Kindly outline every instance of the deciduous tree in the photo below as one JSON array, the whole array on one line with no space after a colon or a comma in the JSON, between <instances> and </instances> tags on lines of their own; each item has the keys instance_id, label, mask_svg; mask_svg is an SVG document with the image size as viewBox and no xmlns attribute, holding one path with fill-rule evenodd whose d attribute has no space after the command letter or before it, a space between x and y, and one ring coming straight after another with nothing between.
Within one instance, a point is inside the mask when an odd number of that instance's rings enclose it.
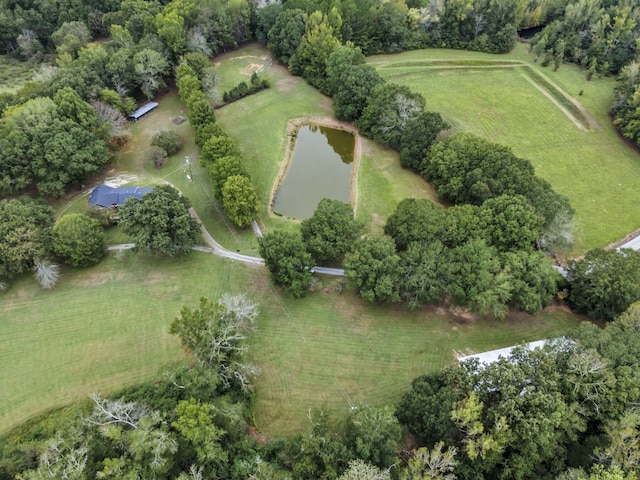
<instances>
[{"instance_id":1,"label":"deciduous tree","mask_svg":"<svg viewBox=\"0 0 640 480\"><path fill-rule=\"evenodd\" d=\"M24 197L19 199L0 201L0 276L11 278L34 267L38 261L47 259L51 250L52 245L51 230L53 226L53 210L43 202L35 201Z\"/></svg>"},{"instance_id":2,"label":"deciduous tree","mask_svg":"<svg viewBox=\"0 0 640 480\"><path fill-rule=\"evenodd\" d=\"M587 252L583 259L573 261L569 264L568 275L571 285L571 290L568 300L573 309L580 313L585 313L594 318L606 320L612 320L627 309L632 304L640 299L640 253L629 249L613 250L594 249Z\"/></svg>"},{"instance_id":3,"label":"deciduous tree","mask_svg":"<svg viewBox=\"0 0 640 480\"><path fill-rule=\"evenodd\" d=\"M297 298L305 296L312 281L312 275L311 270L313 261L311 255L307 252L304 244L299 234L276 230L268 233L258 240L259 244L259 251L271 273L274 282L278 285L286 287L293 296Z\"/></svg>"},{"instance_id":4,"label":"deciduous tree","mask_svg":"<svg viewBox=\"0 0 640 480\"><path fill-rule=\"evenodd\" d=\"M341 201L324 198L320 201L312 217L303 221L301 225L301 233L308 250L316 260L322 261L334 259L346 253L351 247L362 231L363 225L355 219L350 205Z\"/></svg>"},{"instance_id":5,"label":"deciduous tree","mask_svg":"<svg viewBox=\"0 0 640 480\"><path fill-rule=\"evenodd\" d=\"M400 300L399 289L399 268L400 259L396 252L394 241L390 237L374 236L356 241L351 252L345 256L344 267L348 285L356 290L358 294L370 302L396 302Z\"/></svg>"},{"instance_id":6,"label":"deciduous tree","mask_svg":"<svg viewBox=\"0 0 640 480\"><path fill-rule=\"evenodd\" d=\"M136 245L136 250L144 250L163 255L172 256L180 252L189 253L200 233L200 227L198 223L190 214L189 210L191 205L188 199L180 194L176 189L168 185L163 185L156 187L140 199L132 197L128 199L120 209L120 221L123 231L134 238Z\"/></svg>"},{"instance_id":7,"label":"deciduous tree","mask_svg":"<svg viewBox=\"0 0 640 480\"><path fill-rule=\"evenodd\" d=\"M55 254L63 258L65 262L73 266L87 266L98 262L103 255L105 250L104 232L102 226L99 221L87 215L81 214L68 214L62 216L53 227L54 249Z\"/></svg>"},{"instance_id":8,"label":"deciduous tree","mask_svg":"<svg viewBox=\"0 0 640 480\"><path fill-rule=\"evenodd\" d=\"M259 208L259 202L257 194L250 179L246 176L240 175L233 175L227 178L222 189L222 204L226 214L233 223L240 227L244 227L250 224L257 216Z\"/></svg>"}]
</instances>

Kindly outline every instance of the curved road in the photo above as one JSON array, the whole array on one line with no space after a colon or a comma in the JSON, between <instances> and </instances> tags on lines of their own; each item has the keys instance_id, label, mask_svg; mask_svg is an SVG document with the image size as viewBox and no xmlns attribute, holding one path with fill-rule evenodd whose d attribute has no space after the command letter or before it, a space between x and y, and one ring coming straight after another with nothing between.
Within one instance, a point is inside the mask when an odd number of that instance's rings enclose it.
<instances>
[{"instance_id":1,"label":"curved road","mask_svg":"<svg viewBox=\"0 0 640 480\"><path fill-rule=\"evenodd\" d=\"M193 250L216 255L225 258L255 265L264 265L265 263L263 258L246 255L231 251L225 248L216 241L206 229L200 219L196 211L191 207L190 214L199 222L202 235L208 247L194 246ZM335 276L344 276L344 270L340 269L315 266L311 269L312 273L316 273ZM127 243L108 246L107 250L127 250L135 247L135 243ZM256 222L252 222L253 231L261 238L262 234Z\"/></svg>"},{"instance_id":2,"label":"curved road","mask_svg":"<svg viewBox=\"0 0 640 480\"><path fill-rule=\"evenodd\" d=\"M208 247L196 246L193 249L201 252L213 254L225 258L255 265L265 265L264 258L246 255L231 251L225 248L217 242L205 228L196 211L192 207L189 212L200 224L202 235ZM312 273L344 277L345 275L344 269L315 266L311 269ZM637 236L616 249L627 248L635 250L640 250L640 236ZM134 248L135 244L131 243L108 246L107 250L124 250ZM262 237L262 233L256 221L254 221L251 226L258 237ZM567 272L565 268L560 266L554 266L563 276L567 277Z\"/></svg>"}]
</instances>

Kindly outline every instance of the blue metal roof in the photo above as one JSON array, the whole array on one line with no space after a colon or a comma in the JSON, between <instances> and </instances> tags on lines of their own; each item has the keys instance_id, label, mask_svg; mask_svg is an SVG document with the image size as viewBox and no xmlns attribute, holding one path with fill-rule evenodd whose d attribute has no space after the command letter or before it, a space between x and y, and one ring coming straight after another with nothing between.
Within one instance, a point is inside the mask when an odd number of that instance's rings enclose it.
<instances>
[{"instance_id":1,"label":"blue metal roof","mask_svg":"<svg viewBox=\"0 0 640 480\"><path fill-rule=\"evenodd\" d=\"M131 114L130 113L129 118L136 120L157 107L159 104L156 102L148 102L148 103L142 106L135 111Z\"/></svg>"},{"instance_id":2,"label":"blue metal roof","mask_svg":"<svg viewBox=\"0 0 640 480\"><path fill-rule=\"evenodd\" d=\"M141 199L143 195L151 191L153 188L128 187L116 188L101 184L93 190L89 199L89 204L103 207L122 206L128 198L133 197Z\"/></svg>"}]
</instances>

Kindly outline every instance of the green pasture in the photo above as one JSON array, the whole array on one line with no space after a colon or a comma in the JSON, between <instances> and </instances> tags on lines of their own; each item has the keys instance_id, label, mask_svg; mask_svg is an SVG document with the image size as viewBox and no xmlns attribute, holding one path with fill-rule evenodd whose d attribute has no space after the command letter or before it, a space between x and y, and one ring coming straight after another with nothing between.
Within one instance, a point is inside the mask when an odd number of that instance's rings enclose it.
<instances>
[{"instance_id":1,"label":"green pasture","mask_svg":"<svg viewBox=\"0 0 640 480\"><path fill-rule=\"evenodd\" d=\"M260 330L252 337L252 356L261 369L257 387L255 418L259 430L270 437L292 434L309 429L307 414L310 407L323 407L335 415L345 415L351 406L363 404L383 405L396 403L416 377L454 363L457 356L504 347L518 343L563 335L579 322L575 316L559 310L550 310L536 317L520 316L501 321L466 319L433 309L413 313L400 306L380 306L367 304L350 292L336 293L336 280L324 278L314 294L300 301L291 301L277 295L268 295L261 307Z\"/></svg>"},{"instance_id":2,"label":"green pasture","mask_svg":"<svg viewBox=\"0 0 640 480\"><path fill-rule=\"evenodd\" d=\"M244 293L261 306L257 330L251 340L251 358L262 370L257 382L255 419L261 431L272 437L305 430L307 408L327 406L334 413L345 413L349 405L361 403L384 404L395 402L416 376L454 362L456 353L470 353L563 334L579 322L574 316L553 309L537 317L519 316L500 322L465 319L430 310L412 313L399 306L387 307L370 306L349 292L338 293L338 280L324 276L307 299L293 300L272 287L267 271L196 252L188 256L163 260L140 254L111 252L99 265L86 269L64 269L61 281L53 291L40 291L31 275L15 280L2 296L3 308L0 317L0 383L6 387L0 390L0 434L49 409L83 399L92 392L107 394L129 385L157 378L165 366L185 358L177 339L167 333L170 323L184 305L195 306L202 295L216 300L223 292Z\"/></svg>"},{"instance_id":3,"label":"green pasture","mask_svg":"<svg viewBox=\"0 0 640 480\"><path fill-rule=\"evenodd\" d=\"M591 248L606 246L640 227L636 206L640 200L640 156L617 136L607 115L612 96L613 80L609 78L597 78L587 81L584 72L571 65L562 65L557 72L541 67L526 53L525 46L519 45L512 54L497 56L479 53L444 50L425 50L369 58L369 62L388 80L408 86L424 95L428 109L439 112L453 125L454 130L471 132L511 147L517 155L531 160L538 174L550 182L558 192L567 195L576 211L575 219L576 235L574 253L579 254ZM583 105L598 123L601 129L580 130L552 101L533 85L532 81L558 99L562 100L554 84Z\"/></svg>"},{"instance_id":4,"label":"green pasture","mask_svg":"<svg viewBox=\"0 0 640 480\"><path fill-rule=\"evenodd\" d=\"M174 259L161 259L129 252L111 253L96 266L85 269L64 269L59 283L53 291L42 291L31 274L12 281L7 291L2 294L2 312L0 316L0 406L0 432L4 432L31 417L49 409L86 398L92 392L107 394L126 386L157 378L163 367L184 357L178 339L168 334L169 325L184 304L196 306L200 297L218 298L222 293L250 291L254 276L265 278L264 272L228 262L213 256L199 253Z\"/></svg>"},{"instance_id":5,"label":"green pasture","mask_svg":"<svg viewBox=\"0 0 640 480\"><path fill-rule=\"evenodd\" d=\"M20 89L25 83L31 80L33 73L33 69L24 62L19 61L8 56L0 56L0 93L13 93Z\"/></svg>"},{"instance_id":6,"label":"green pasture","mask_svg":"<svg viewBox=\"0 0 640 480\"><path fill-rule=\"evenodd\" d=\"M251 45L216 59L216 66L223 85L234 85L240 81L239 72L248 72L248 66L265 64L260 73L270 77L272 88L251 96L217 110L217 118L224 131L237 141L242 151L245 164L257 189L263 209L259 221L268 228L295 229L295 223L269 213L268 207L273 187L284 158L288 141L287 126L290 119L321 117L335 121L331 99L321 94L298 77L291 76L285 68L277 64L271 65L267 50L257 45ZM398 154L362 138L362 157L357 180L358 192L356 209L358 218L365 222L369 231L381 231L380 227L402 199L407 197L436 198L432 188L416 175L399 167ZM226 82L229 77L234 80Z\"/></svg>"},{"instance_id":7,"label":"green pasture","mask_svg":"<svg viewBox=\"0 0 640 480\"><path fill-rule=\"evenodd\" d=\"M457 353L466 354L564 334L580 319L559 309L550 309L537 316L517 315L500 322L452 315L442 308L410 312L401 306L370 306L343 288L339 280L321 276L310 297L295 301L272 286L267 270L197 253L169 260L130 252L110 253L97 265L87 269L64 269L62 279L53 291L42 291L29 274L12 281L2 298L0 317L0 385L0 434L43 411L83 399L92 392L107 394L128 385L157 378L165 366L185 358L177 339L168 334L168 327L183 305L195 306L202 295L214 299L224 292L244 292L261 306L257 332L251 338L251 358L262 370L257 382L255 419L260 430L271 437L307 430L307 409L325 406L333 413L345 413L350 406L361 403L384 404L396 402L415 377L454 362ZM186 116L185 106L172 89L159 99L160 107L146 118L130 126L132 137L109 170L84 189L56 203L57 215L84 210L90 188L108 178L143 186L169 181L190 198L208 230L227 248L255 254L257 243L251 230L239 231L228 223L215 201L206 170L200 168L190 123L175 124L174 119ZM224 130L237 140L264 207L259 219L265 228L296 228L296 222L269 214L267 204L285 152L288 119L303 117L332 117L331 101L282 68L267 63L264 70L272 80L272 88L215 111ZM357 216L367 224L367 232L379 232L399 201L406 197L436 198L432 188L416 175L399 167L397 154L364 139L358 174ZM158 170L144 160L152 134L169 127L182 134L186 146ZM235 84L240 72L264 59L267 51L252 45L216 60L221 83ZM118 228L108 230L109 244L128 241Z\"/></svg>"}]
</instances>

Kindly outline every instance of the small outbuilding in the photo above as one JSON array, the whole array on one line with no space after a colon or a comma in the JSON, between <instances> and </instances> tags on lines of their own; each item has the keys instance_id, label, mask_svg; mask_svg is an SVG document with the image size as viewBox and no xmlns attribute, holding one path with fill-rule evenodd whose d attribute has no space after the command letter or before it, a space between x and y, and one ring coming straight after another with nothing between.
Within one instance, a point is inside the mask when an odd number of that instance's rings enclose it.
<instances>
[{"instance_id":1,"label":"small outbuilding","mask_svg":"<svg viewBox=\"0 0 640 480\"><path fill-rule=\"evenodd\" d=\"M89 199L89 205L98 206L104 208L116 208L124 204L127 199L132 197L141 199L143 195L150 192L153 188L142 188L134 186L128 187L120 187L116 188L103 184L97 187L93 190Z\"/></svg>"},{"instance_id":2,"label":"small outbuilding","mask_svg":"<svg viewBox=\"0 0 640 480\"><path fill-rule=\"evenodd\" d=\"M129 120L137 121L147 115L156 108L160 105L156 102L149 102L142 106L128 116Z\"/></svg>"}]
</instances>

